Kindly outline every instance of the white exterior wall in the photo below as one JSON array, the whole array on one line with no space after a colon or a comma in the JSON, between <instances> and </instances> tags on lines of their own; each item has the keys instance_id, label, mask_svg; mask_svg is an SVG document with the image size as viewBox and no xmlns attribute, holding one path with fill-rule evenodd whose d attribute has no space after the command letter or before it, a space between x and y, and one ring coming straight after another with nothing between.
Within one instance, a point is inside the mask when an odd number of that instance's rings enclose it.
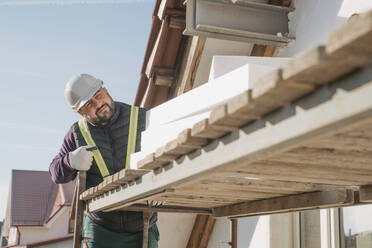
<instances>
[{"instance_id":1,"label":"white exterior wall","mask_svg":"<svg viewBox=\"0 0 372 248\"><path fill-rule=\"evenodd\" d=\"M289 26L290 36L297 39L288 47L279 52L277 56L284 57L291 57L305 50L318 45L325 45L328 39L328 37L331 31L345 23L350 16L355 13L360 13L372 8L372 0L326 0L328 1L320 0L292 0L293 3L296 10L290 14L290 21Z\"/></svg>"},{"instance_id":2,"label":"white exterior wall","mask_svg":"<svg viewBox=\"0 0 372 248\"><path fill-rule=\"evenodd\" d=\"M70 207L64 207L58 216L55 216L56 220L52 223L50 223L50 227L27 227L23 226L19 227L20 235L20 244L24 244L42 241L58 237L68 235L68 225L69 213ZM72 247L70 246L63 246L66 247Z\"/></svg>"},{"instance_id":3,"label":"white exterior wall","mask_svg":"<svg viewBox=\"0 0 372 248\"><path fill-rule=\"evenodd\" d=\"M157 223L160 235L159 246L160 248L164 248L169 247L169 248L178 247L186 247L189 238L193 227L196 215L194 214L172 213L158 213L158 221Z\"/></svg>"},{"instance_id":4,"label":"white exterior wall","mask_svg":"<svg viewBox=\"0 0 372 248\"><path fill-rule=\"evenodd\" d=\"M16 245L18 241L18 236L19 234L17 230L17 227L10 227L9 231L8 244L8 245L12 246L10 245Z\"/></svg>"}]
</instances>

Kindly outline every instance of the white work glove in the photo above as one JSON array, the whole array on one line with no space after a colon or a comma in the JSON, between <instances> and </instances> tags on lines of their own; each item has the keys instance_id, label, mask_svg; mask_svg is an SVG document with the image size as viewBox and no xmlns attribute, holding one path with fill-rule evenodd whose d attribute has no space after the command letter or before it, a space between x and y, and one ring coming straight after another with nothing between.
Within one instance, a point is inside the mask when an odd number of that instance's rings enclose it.
<instances>
[{"instance_id":1,"label":"white work glove","mask_svg":"<svg viewBox=\"0 0 372 248\"><path fill-rule=\"evenodd\" d=\"M70 166L74 169L81 171L88 171L90 168L92 164L93 158L93 151L88 151L96 146L82 146L71 152L69 152L69 158Z\"/></svg>"}]
</instances>

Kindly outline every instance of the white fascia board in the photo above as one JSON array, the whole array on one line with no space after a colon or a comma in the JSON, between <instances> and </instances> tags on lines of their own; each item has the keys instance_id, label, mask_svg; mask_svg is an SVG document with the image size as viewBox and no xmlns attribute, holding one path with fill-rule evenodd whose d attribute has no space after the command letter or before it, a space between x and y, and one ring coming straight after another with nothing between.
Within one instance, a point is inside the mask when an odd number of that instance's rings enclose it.
<instances>
[{"instance_id":1,"label":"white fascia board","mask_svg":"<svg viewBox=\"0 0 372 248\"><path fill-rule=\"evenodd\" d=\"M208 82L180 96L166 102L148 111L147 122L147 129L142 133L141 144L141 151L131 155L130 168L136 169L137 162L158 148L164 145L168 142L176 138L181 131L187 128L191 128L194 124L203 119L208 118L211 110L217 106L226 102L233 97L251 88L252 83L260 77L278 67L272 66L264 65L266 60L260 63L257 62L261 58L256 58L249 61L255 61L257 63L246 64L234 70ZM282 63L287 62L287 59L281 61Z\"/></svg>"}]
</instances>

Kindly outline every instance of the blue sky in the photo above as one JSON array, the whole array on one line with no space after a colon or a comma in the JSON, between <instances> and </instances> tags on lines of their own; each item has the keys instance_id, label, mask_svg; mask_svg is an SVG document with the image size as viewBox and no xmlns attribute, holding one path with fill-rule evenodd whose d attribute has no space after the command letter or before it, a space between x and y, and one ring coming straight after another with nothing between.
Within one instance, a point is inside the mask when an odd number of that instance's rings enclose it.
<instances>
[{"instance_id":1,"label":"blue sky","mask_svg":"<svg viewBox=\"0 0 372 248\"><path fill-rule=\"evenodd\" d=\"M80 117L70 110L63 93L66 82L74 75L80 73L88 73L102 79L115 100L133 103L139 79L140 71L152 21L153 0L136 1L132 0L114 0L110 1L88 0L83 1L73 0L0 0L0 153L2 168L0 175L0 195L6 200L12 169L47 170L50 162L59 149L65 134L73 122ZM4 218L6 201L0 201L0 219Z\"/></svg>"}]
</instances>

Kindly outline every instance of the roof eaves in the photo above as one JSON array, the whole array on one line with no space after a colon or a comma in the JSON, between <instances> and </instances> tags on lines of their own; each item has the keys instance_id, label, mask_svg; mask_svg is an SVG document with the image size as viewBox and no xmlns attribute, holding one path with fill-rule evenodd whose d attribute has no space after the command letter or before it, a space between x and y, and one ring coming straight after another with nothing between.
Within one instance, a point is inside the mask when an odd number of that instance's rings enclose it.
<instances>
[{"instance_id":1,"label":"roof eaves","mask_svg":"<svg viewBox=\"0 0 372 248\"><path fill-rule=\"evenodd\" d=\"M169 54L177 55L182 39L177 36L182 37L182 31L176 32L170 32L168 31L174 27L169 27L169 16L185 16L185 8L180 0L165 0L161 1L157 1L153 15L153 21L147 46L142 66L140 78L135 100L134 105L150 108L163 101L155 98L155 101L143 98L153 97L150 93L161 96L162 99L166 96L167 98L169 88L165 87L161 90L158 90L159 87L154 85L153 86L149 85L156 69L156 67L166 67L169 69L175 69L176 65L174 59L170 59ZM175 51L167 51L168 56L164 56L166 48L171 42L177 42L177 44L172 44L171 47L175 48ZM160 10L160 5L162 6L161 11Z\"/></svg>"}]
</instances>

